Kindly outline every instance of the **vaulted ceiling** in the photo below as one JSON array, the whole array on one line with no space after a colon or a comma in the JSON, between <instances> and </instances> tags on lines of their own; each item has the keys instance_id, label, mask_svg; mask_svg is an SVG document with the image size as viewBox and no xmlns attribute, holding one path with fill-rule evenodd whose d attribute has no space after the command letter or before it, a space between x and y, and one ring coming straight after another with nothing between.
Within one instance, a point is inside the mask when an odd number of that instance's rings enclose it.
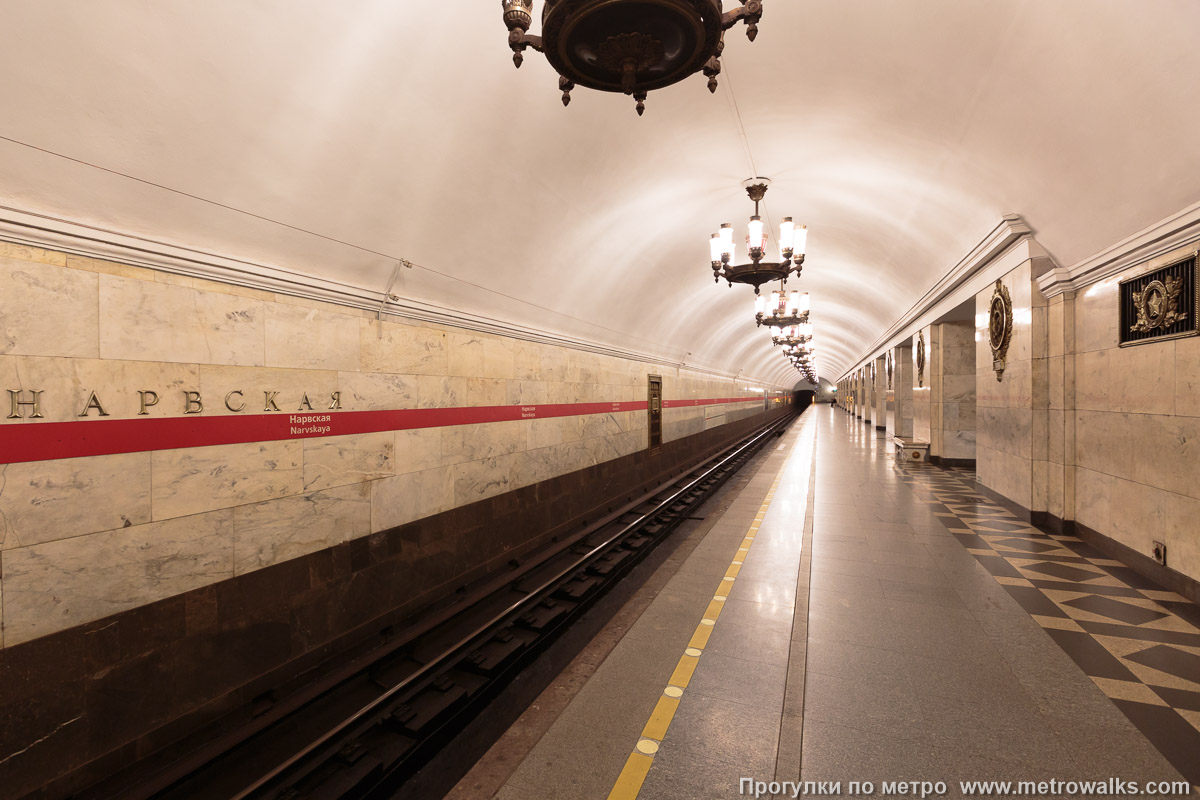
<instances>
[{"instance_id":1,"label":"vaulted ceiling","mask_svg":"<svg viewBox=\"0 0 1200 800\"><path fill-rule=\"evenodd\" d=\"M420 265L402 276L400 294L597 342L788 384L796 376L753 322L750 289L713 284L706 240L721 222L734 222L741 235L751 208L739 184L756 173L774 180L765 205L772 222L787 214L810 227L808 257L798 288L811 292L822 375L834 378L1007 213L1021 214L1057 261L1067 266L1200 198L1200 4L1192 0L869 0L766 0L760 35L752 45L737 27L728 37L721 89L711 96L701 75L650 96L642 119L628 97L577 90L569 109L560 104L556 75L537 53L513 69L498 1L157 0L153 1L7 0L0 9L0 203L382 290L397 257Z\"/></svg>"}]
</instances>

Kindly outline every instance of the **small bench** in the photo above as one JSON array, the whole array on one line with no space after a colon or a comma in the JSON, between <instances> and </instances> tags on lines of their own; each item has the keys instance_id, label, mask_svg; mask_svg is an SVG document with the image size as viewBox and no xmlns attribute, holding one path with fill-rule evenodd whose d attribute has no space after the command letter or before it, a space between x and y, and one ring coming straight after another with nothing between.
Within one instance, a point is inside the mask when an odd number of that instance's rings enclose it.
<instances>
[{"instance_id":1,"label":"small bench","mask_svg":"<svg viewBox=\"0 0 1200 800\"><path fill-rule=\"evenodd\" d=\"M909 438L897 436L893 438L897 460L901 461L914 462L918 461L929 462L929 443Z\"/></svg>"}]
</instances>

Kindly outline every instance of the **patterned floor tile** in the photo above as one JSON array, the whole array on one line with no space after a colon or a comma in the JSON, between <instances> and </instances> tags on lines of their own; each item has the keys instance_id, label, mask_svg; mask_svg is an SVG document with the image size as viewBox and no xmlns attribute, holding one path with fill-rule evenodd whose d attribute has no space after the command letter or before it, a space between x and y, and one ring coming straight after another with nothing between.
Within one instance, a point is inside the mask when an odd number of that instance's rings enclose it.
<instances>
[{"instance_id":1,"label":"patterned floor tile","mask_svg":"<svg viewBox=\"0 0 1200 800\"><path fill-rule=\"evenodd\" d=\"M1069 606L1106 617L1118 622L1135 625L1151 622L1168 616L1165 612L1143 607L1129 602L1125 602L1101 595L1086 595L1064 603Z\"/></svg>"},{"instance_id":2,"label":"patterned floor tile","mask_svg":"<svg viewBox=\"0 0 1200 800\"><path fill-rule=\"evenodd\" d=\"M1114 680L1105 678L1093 677L1092 679L1103 692L1110 698L1133 701L1153 705L1168 706L1168 703L1155 693L1153 689L1141 682L1137 682Z\"/></svg>"},{"instance_id":3,"label":"patterned floor tile","mask_svg":"<svg viewBox=\"0 0 1200 800\"><path fill-rule=\"evenodd\" d=\"M904 463L895 465L901 479L931 506L947 528L1014 599L1125 714L1150 742L1188 779L1200 786L1200 607L1167 590L1073 536L1041 530L972 490L976 481L973 469Z\"/></svg>"},{"instance_id":4,"label":"patterned floor tile","mask_svg":"<svg viewBox=\"0 0 1200 800\"><path fill-rule=\"evenodd\" d=\"M1200 731L1200 711L1195 711L1184 709L1176 709L1180 715L1184 717L1193 727Z\"/></svg>"}]
</instances>

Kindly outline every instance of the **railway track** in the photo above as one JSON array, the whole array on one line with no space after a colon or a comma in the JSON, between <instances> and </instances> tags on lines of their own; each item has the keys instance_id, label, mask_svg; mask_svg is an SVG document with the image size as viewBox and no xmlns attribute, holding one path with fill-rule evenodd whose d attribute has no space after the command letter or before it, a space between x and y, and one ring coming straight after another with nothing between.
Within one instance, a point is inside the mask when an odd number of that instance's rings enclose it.
<instances>
[{"instance_id":1,"label":"railway track","mask_svg":"<svg viewBox=\"0 0 1200 800\"><path fill-rule=\"evenodd\" d=\"M391 637L387 644L347 664L304 692L256 717L252 726L245 726L112 794L113 781L79 798L123 797L133 800L213 800L343 800L390 797L555 638L667 536L768 441L773 441L795 417L787 416L764 427L694 468L561 540L534 563L523 564Z\"/></svg>"}]
</instances>

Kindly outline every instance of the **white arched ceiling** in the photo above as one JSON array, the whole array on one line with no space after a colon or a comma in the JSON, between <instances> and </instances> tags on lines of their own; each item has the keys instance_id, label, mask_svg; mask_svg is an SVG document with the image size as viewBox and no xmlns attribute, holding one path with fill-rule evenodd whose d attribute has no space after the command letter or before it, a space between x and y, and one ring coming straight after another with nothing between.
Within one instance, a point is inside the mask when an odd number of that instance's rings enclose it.
<instances>
[{"instance_id":1,"label":"white arched ceiling","mask_svg":"<svg viewBox=\"0 0 1200 800\"><path fill-rule=\"evenodd\" d=\"M577 90L569 110L560 105L556 76L537 53L514 71L498 3L473 0L321 2L317 0L159 0L153 3L6 0L0 71L0 201L8 205L383 290L397 256L427 267L403 273L402 295L673 359L791 386L795 373L752 320L750 289L712 284L706 240L721 222L735 222L741 237L751 207L739 184L754 171L774 179L765 204L772 222L787 214L810 227L808 262L797 287L811 292L821 372L835 377L1007 213L1020 213L1059 262L1067 266L1200 198L1200 61L1195 54L1200 8L1196 0L1009 0L975 4L957 0L766 0L760 37L751 45L738 27L728 38L722 88L711 97L701 76L651 95L642 119L629 98ZM278 222L358 245L381 255L322 239Z\"/></svg>"}]
</instances>

